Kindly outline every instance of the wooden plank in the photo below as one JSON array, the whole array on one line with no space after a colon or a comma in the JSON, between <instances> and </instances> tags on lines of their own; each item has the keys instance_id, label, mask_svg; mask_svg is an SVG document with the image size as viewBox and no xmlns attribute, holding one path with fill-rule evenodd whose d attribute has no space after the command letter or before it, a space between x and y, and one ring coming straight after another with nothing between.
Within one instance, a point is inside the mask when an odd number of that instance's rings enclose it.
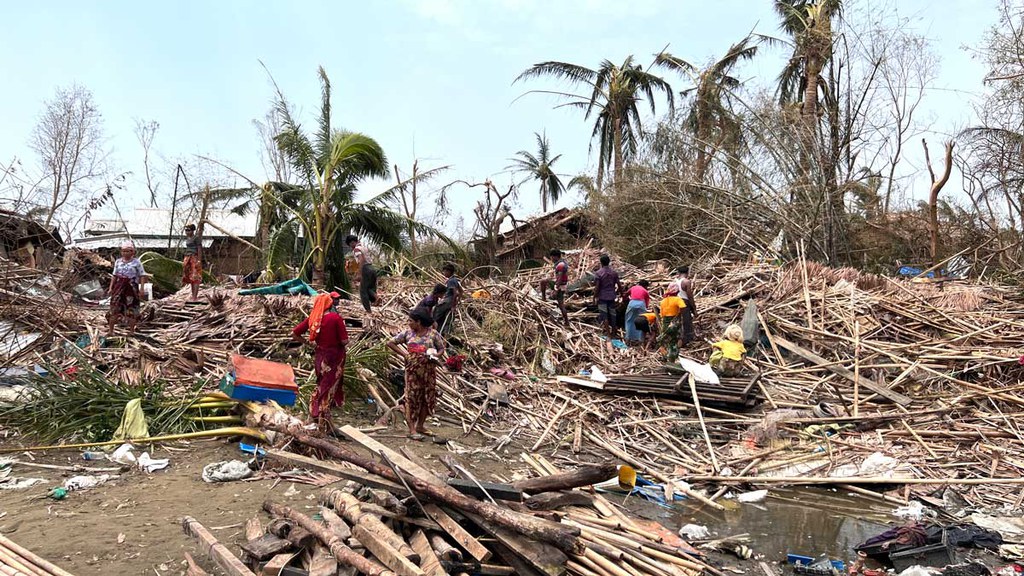
<instances>
[{"instance_id":1,"label":"wooden plank","mask_svg":"<svg viewBox=\"0 0 1024 576\"><path fill-rule=\"evenodd\" d=\"M258 562L262 562L289 549L292 545L289 541L272 534L265 534L255 539L240 544L240 548L247 555Z\"/></svg>"},{"instance_id":2,"label":"wooden plank","mask_svg":"<svg viewBox=\"0 0 1024 576\"><path fill-rule=\"evenodd\" d=\"M470 534L436 504L424 504L423 507L426 514L443 528L455 542L479 562L483 562L490 558L492 554L491 551L478 542L477 539Z\"/></svg>"},{"instance_id":3,"label":"wooden plank","mask_svg":"<svg viewBox=\"0 0 1024 576\"><path fill-rule=\"evenodd\" d=\"M487 498L484 491L496 500L502 500L520 502L523 500L523 491L516 488L509 484L503 484L488 482L479 482L479 486L475 481L458 478L450 478L447 483L448 485L462 493L482 500Z\"/></svg>"},{"instance_id":4,"label":"wooden plank","mask_svg":"<svg viewBox=\"0 0 1024 576\"><path fill-rule=\"evenodd\" d=\"M266 455L270 459L315 471L333 475L347 480L351 480L370 487L384 489L392 492L407 495L407 490L399 484L370 473L364 470L341 465L333 462L320 460L315 458L274 449L266 449Z\"/></svg>"},{"instance_id":5,"label":"wooden plank","mask_svg":"<svg viewBox=\"0 0 1024 576\"><path fill-rule=\"evenodd\" d=\"M182 525L186 534L196 539L201 545L201 549L222 569L231 576L257 576L251 571L245 565L210 533L202 524L192 517L187 516L182 519Z\"/></svg>"},{"instance_id":6,"label":"wooden plank","mask_svg":"<svg viewBox=\"0 0 1024 576\"><path fill-rule=\"evenodd\" d=\"M384 539L360 524L352 527L353 536L382 563L400 576L426 576L424 571L392 547Z\"/></svg>"},{"instance_id":7,"label":"wooden plank","mask_svg":"<svg viewBox=\"0 0 1024 576\"><path fill-rule=\"evenodd\" d=\"M410 545L420 555L420 567L427 576L448 576L442 567L438 558L431 546L424 532L418 529L413 532L409 540Z\"/></svg>"},{"instance_id":8,"label":"wooden plank","mask_svg":"<svg viewBox=\"0 0 1024 576\"><path fill-rule=\"evenodd\" d=\"M277 576L281 575L287 566L292 560L296 554L278 554L264 565L260 572L261 576Z\"/></svg>"},{"instance_id":9,"label":"wooden plank","mask_svg":"<svg viewBox=\"0 0 1024 576\"><path fill-rule=\"evenodd\" d=\"M911 403L912 399L904 395L874 383L866 379L858 380L853 372L843 367L834 365L834 363L806 349L775 334L774 340L781 347L787 349L807 361L824 368L854 383L859 383L859 385L899 405L905 406Z\"/></svg>"},{"instance_id":10,"label":"wooden plank","mask_svg":"<svg viewBox=\"0 0 1024 576\"><path fill-rule=\"evenodd\" d=\"M404 471L426 482L439 486L445 486L444 482L431 471L392 449L365 434L351 425L347 425L338 430L345 436L375 454L385 454L389 460Z\"/></svg>"},{"instance_id":11,"label":"wooden plank","mask_svg":"<svg viewBox=\"0 0 1024 576\"><path fill-rule=\"evenodd\" d=\"M465 513L468 518L534 569L548 576L562 576L567 572L566 564L568 557L559 549L543 542L528 539L502 527L494 525L471 513Z\"/></svg>"}]
</instances>

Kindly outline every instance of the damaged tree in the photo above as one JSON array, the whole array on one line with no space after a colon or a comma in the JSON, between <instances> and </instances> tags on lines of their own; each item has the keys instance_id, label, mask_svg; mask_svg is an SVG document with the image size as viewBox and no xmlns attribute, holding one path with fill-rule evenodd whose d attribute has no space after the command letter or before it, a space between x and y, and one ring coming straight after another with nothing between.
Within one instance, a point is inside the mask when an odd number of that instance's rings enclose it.
<instances>
[{"instance_id":1,"label":"damaged tree","mask_svg":"<svg viewBox=\"0 0 1024 576\"><path fill-rule=\"evenodd\" d=\"M928 168L931 181L929 200L930 253L932 267L938 266L938 195L950 177L952 165L952 154L954 143L951 139L945 143L945 166L942 175L937 179L930 158L926 140L922 138L922 144L924 149L926 164Z\"/></svg>"}]
</instances>

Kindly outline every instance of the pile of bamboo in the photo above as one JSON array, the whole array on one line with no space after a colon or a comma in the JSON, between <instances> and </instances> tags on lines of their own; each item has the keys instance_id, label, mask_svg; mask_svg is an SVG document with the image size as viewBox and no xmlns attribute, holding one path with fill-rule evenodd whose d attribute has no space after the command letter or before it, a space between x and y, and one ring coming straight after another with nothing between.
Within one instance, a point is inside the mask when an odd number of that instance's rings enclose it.
<instances>
[{"instance_id":1,"label":"pile of bamboo","mask_svg":"<svg viewBox=\"0 0 1024 576\"><path fill-rule=\"evenodd\" d=\"M7 576L72 576L70 573L17 544L4 536L0 535L0 575Z\"/></svg>"},{"instance_id":2,"label":"pile of bamboo","mask_svg":"<svg viewBox=\"0 0 1024 576\"><path fill-rule=\"evenodd\" d=\"M721 574L704 562L703 556L670 531L653 522L638 521L589 488L592 483L616 476L616 465L589 466L563 473L542 456L527 459L541 476L501 485L478 481L468 471L468 466L446 457L451 474L446 477L435 473L413 454L393 450L350 426L340 431L363 450L359 453L336 441L262 420L264 426L290 440L289 449L331 457L327 460L280 450L267 450L270 461L316 470L345 481L341 488L332 485L323 491L316 516L269 500L262 507L269 517L249 520L240 558L214 539L196 518L185 518L185 531L203 543L203 548L219 566L233 576L279 573L290 565L317 576L351 573L376 575L433 576L468 574L506 575L651 576Z\"/></svg>"}]
</instances>

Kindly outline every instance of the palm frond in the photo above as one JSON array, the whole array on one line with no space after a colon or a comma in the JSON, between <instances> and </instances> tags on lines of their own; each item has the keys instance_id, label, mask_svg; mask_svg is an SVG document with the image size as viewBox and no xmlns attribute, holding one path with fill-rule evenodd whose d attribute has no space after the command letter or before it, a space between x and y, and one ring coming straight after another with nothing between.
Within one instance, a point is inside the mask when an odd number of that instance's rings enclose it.
<instances>
[{"instance_id":1,"label":"palm frond","mask_svg":"<svg viewBox=\"0 0 1024 576\"><path fill-rule=\"evenodd\" d=\"M321 86L321 108L316 136L316 152L320 160L319 164L323 165L327 157L331 154L332 148L331 105L331 85L330 80L323 66L319 66L318 70Z\"/></svg>"},{"instance_id":2,"label":"palm frond","mask_svg":"<svg viewBox=\"0 0 1024 576\"><path fill-rule=\"evenodd\" d=\"M547 76L577 84L583 84L592 85L596 73L594 70L581 66L565 62L550 61L535 64L531 67L521 73L513 82L513 84L522 80Z\"/></svg>"}]
</instances>

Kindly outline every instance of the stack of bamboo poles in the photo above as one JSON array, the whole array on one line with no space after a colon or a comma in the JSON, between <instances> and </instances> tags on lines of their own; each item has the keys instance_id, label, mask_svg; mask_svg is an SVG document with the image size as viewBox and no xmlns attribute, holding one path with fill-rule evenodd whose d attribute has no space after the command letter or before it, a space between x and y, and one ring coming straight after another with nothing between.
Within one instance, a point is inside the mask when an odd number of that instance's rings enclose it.
<instances>
[{"instance_id":1,"label":"stack of bamboo poles","mask_svg":"<svg viewBox=\"0 0 1024 576\"><path fill-rule=\"evenodd\" d=\"M0 575L7 576L71 576L70 573L17 544L4 536L0 535Z\"/></svg>"}]
</instances>

